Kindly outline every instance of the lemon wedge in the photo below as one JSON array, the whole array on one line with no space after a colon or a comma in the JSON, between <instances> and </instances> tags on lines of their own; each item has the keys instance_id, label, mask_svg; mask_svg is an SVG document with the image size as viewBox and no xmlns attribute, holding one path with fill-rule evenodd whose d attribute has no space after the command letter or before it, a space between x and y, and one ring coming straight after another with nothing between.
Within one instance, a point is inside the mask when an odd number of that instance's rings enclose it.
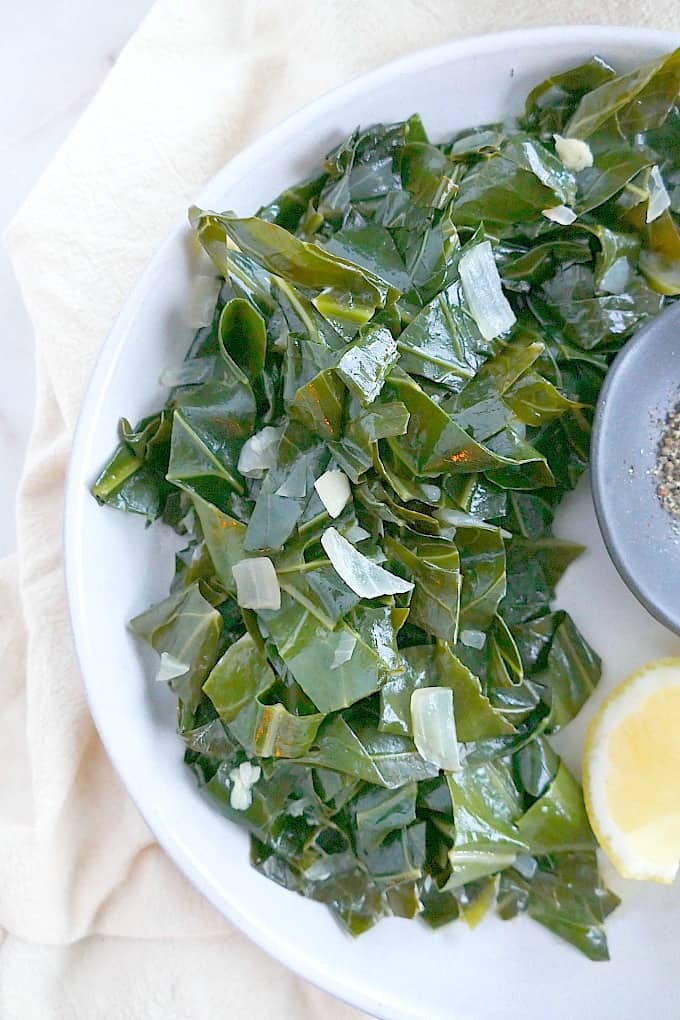
<instances>
[{"instance_id":1,"label":"lemon wedge","mask_svg":"<svg viewBox=\"0 0 680 1020\"><path fill-rule=\"evenodd\" d=\"M680 658L669 658L650 663L626 679L608 696L589 726L584 747L583 781L585 801L592 827L603 849L618 872L625 878L671 883L676 875L680 861Z\"/></svg>"}]
</instances>

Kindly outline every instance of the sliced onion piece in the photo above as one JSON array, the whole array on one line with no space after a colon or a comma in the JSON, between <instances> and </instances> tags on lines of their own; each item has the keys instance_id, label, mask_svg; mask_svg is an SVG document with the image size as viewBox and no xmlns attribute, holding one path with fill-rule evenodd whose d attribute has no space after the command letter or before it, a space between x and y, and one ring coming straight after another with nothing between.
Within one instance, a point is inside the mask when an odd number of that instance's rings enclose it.
<instances>
[{"instance_id":1,"label":"sliced onion piece","mask_svg":"<svg viewBox=\"0 0 680 1020\"><path fill-rule=\"evenodd\" d=\"M527 881L531 881L535 875L538 868L538 864L535 858L526 854L518 854L513 864L514 869L520 873Z\"/></svg>"},{"instance_id":2,"label":"sliced onion piece","mask_svg":"<svg viewBox=\"0 0 680 1020\"><path fill-rule=\"evenodd\" d=\"M272 562L268 557L255 557L239 561L233 565L232 571L237 591L237 601L240 607L258 610L264 609L277 610L281 608L281 593L278 578Z\"/></svg>"},{"instance_id":3,"label":"sliced onion piece","mask_svg":"<svg viewBox=\"0 0 680 1020\"><path fill-rule=\"evenodd\" d=\"M495 262L490 242L484 241L468 250L460 259L459 272L464 294L471 313L483 337L488 340L495 338L512 327L516 320L514 313L502 290L500 277Z\"/></svg>"},{"instance_id":4,"label":"sliced onion piece","mask_svg":"<svg viewBox=\"0 0 680 1020\"><path fill-rule=\"evenodd\" d=\"M554 134L556 153L561 162L567 169L578 172L593 166L593 153L586 141L575 138L567 138Z\"/></svg>"},{"instance_id":5,"label":"sliced onion piece","mask_svg":"<svg viewBox=\"0 0 680 1020\"><path fill-rule=\"evenodd\" d=\"M337 518L351 498L350 482L347 476L341 469L325 471L314 483L314 488L331 518Z\"/></svg>"},{"instance_id":6,"label":"sliced onion piece","mask_svg":"<svg viewBox=\"0 0 680 1020\"><path fill-rule=\"evenodd\" d=\"M244 477L255 478L262 478L266 470L275 466L278 447L284 428L267 426L246 441L241 449L237 466L239 471Z\"/></svg>"},{"instance_id":7,"label":"sliced onion piece","mask_svg":"<svg viewBox=\"0 0 680 1020\"><path fill-rule=\"evenodd\" d=\"M486 642L486 634L482 631L469 629L465 629L460 632L460 639L461 643L468 647L479 649L483 648Z\"/></svg>"},{"instance_id":8,"label":"sliced onion piece","mask_svg":"<svg viewBox=\"0 0 680 1020\"><path fill-rule=\"evenodd\" d=\"M198 275L193 279L190 292L184 310L184 319L187 325L197 329L210 324L212 321L216 303L223 281L217 277L205 275Z\"/></svg>"},{"instance_id":9,"label":"sliced onion piece","mask_svg":"<svg viewBox=\"0 0 680 1020\"><path fill-rule=\"evenodd\" d=\"M335 570L353 592L363 598L373 598L386 595L409 592L413 589L414 585L384 569L361 553L334 528L330 526L322 535L321 544Z\"/></svg>"},{"instance_id":10,"label":"sliced onion piece","mask_svg":"<svg viewBox=\"0 0 680 1020\"><path fill-rule=\"evenodd\" d=\"M648 185L649 195L646 216L646 223L652 222L660 216L670 205L670 197L664 183L659 167L655 165L650 172Z\"/></svg>"},{"instance_id":11,"label":"sliced onion piece","mask_svg":"<svg viewBox=\"0 0 680 1020\"><path fill-rule=\"evenodd\" d=\"M560 205L542 210L542 215L553 222L566 226L571 224L578 218L574 210L565 205Z\"/></svg>"},{"instance_id":12,"label":"sliced onion piece","mask_svg":"<svg viewBox=\"0 0 680 1020\"><path fill-rule=\"evenodd\" d=\"M414 742L419 753L427 761L446 771L460 771L461 767L453 707L453 690L445 687L424 687L412 692L410 705Z\"/></svg>"}]
</instances>

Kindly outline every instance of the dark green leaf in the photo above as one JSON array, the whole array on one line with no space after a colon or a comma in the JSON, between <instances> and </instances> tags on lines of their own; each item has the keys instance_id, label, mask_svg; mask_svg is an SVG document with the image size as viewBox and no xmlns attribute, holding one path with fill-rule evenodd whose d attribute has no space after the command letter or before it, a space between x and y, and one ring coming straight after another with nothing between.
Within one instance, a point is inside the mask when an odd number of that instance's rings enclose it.
<instances>
[{"instance_id":1,"label":"dark green leaf","mask_svg":"<svg viewBox=\"0 0 680 1020\"><path fill-rule=\"evenodd\" d=\"M300 763L318 766L349 774L370 783L390 789L396 789L406 784L435 776L438 771L436 767L424 761L417 752L411 740L397 735L379 733L369 727L354 731L341 716L337 715L330 718L321 726L316 743L307 754L298 759Z\"/></svg>"},{"instance_id":2,"label":"dark green leaf","mask_svg":"<svg viewBox=\"0 0 680 1020\"><path fill-rule=\"evenodd\" d=\"M201 687L216 658L222 632L222 617L202 596L196 584L182 591L170 596L162 602L131 620L131 629L150 644L159 655L171 657L178 673L169 683L180 699L191 711L196 707L200 698ZM180 671L182 665L186 667L185 671Z\"/></svg>"},{"instance_id":3,"label":"dark green leaf","mask_svg":"<svg viewBox=\"0 0 680 1020\"><path fill-rule=\"evenodd\" d=\"M321 712L327 713L346 707L378 690L383 682L403 670L404 666L396 655L394 662L385 662L384 628L389 625L382 614L379 626L376 620L367 635L361 632L361 623L368 618L363 614L381 611L363 610L353 623L340 623L331 631L299 603L288 597L279 612L266 614L265 622L280 655L301 687ZM343 659L349 647L349 658Z\"/></svg>"},{"instance_id":4,"label":"dark green leaf","mask_svg":"<svg viewBox=\"0 0 680 1020\"><path fill-rule=\"evenodd\" d=\"M264 319L249 301L239 298L234 298L225 305L220 317L219 326L219 336L225 351L248 377L252 383L256 381L263 371L265 360L267 339Z\"/></svg>"},{"instance_id":5,"label":"dark green leaf","mask_svg":"<svg viewBox=\"0 0 680 1020\"><path fill-rule=\"evenodd\" d=\"M348 388L364 405L372 403L379 396L386 378L398 358L397 346L388 330L380 326L369 326L363 328L358 336L343 352L336 369L338 375Z\"/></svg>"},{"instance_id":6,"label":"dark green leaf","mask_svg":"<svg viewBox=\"0 0 680 1020\"><path fill-rule=\"evenodd\" d=\"M525 102L525 118L532 129L539 131L543 138L551 138L554 133L564 133L565 124L576 108L580 99L585 95L615 77L615 71L599 57L593 57L589 61L563 72L551 75L530 92Z\"/></svg>"},{"instance_id":7,"label":"dark green leaf","mask_svg":"<svg viewBox=\"0 0 680 1020\"><path fill-rule=\"evenodd\" d=\"M412 196L417 205L443 209L455 193L454 166L445 154L434 146L424 142L416 141L406 144L400 151L400 169L403 186Z\"/></svg>"},{"instance_id":8,"label":"dark green leaf","mask_svg":"<svg viewBox=\"0 0 680 1020\"><path fill-rule=\"evenodd\" d=\"M294 285L320 292L316 303L322 313L331 306L337 316L361 323L368 320L376 309L395 297L395 293L386 282L369 272L348 261L332 255L312 243L300 241L283 228L255 217L240 219L234 215L203 212L196 209L192 211L192 221L202 242L207 233L222 234L225 251L227 236L236 243L242 252L258 261L267 270Z\"/></svg>"},{"instance_id":9,"label":"dark green leaf","mask_svg":"<svg viewBox=\"0 0 680 1020\"><path fill-rule=\"evenodd\" d=\"M263 652L255 643L250 635L246 634L230 647L212 670L203 687L221 718L249 756L296 758L305 753L314 742L323 714L292 715L281 703L267 704L260 699L274 686L275 676Z\"/></svg>"},{"instance_id":10,"label":"dark green leaf","mask_svg":"<svg viewBox=\"0 0 680 1020\"><path fill-rule=\"evenodd\" d=\"M600 346L620 345L621 341L646 319L659 312L663 299L647 286L641 277L634 277L624 293L597 296L593 272L580 264L556 272L554 277L544 283L542 289L543 299L551 309L550 318L563 328L566 339L587 350Z\"/></svg>"},{"instance_id":11,"label":"dark green leaf","mask_svg":"<svg viewBox=\"0 0 680 1020\"><path fill-rule=\"evenodd\" d=\"M513 727L503 716L492 707L487 697L482 693L480 681L452 652L448 645L438 641L435 657L436 672L440 686L450 686L454 693L454 712L458 739L466 742L491 738L513 733Z\"/></svg>"},{"instance_id":12,"label":"dark green leaf","mask_svg":"<svg viewBox=\"0 0 680 1020\"><path fill-rule=\"evenodd\" d=\"M650 61L625 74L609 80L584 95L565 128L568 137L587 138L616 114L620 124L625 125L624 130L634 132L657 126L656 103L649 110L647 102L650 95L649 86L653 86L652 95L654 95L659 79L663 77L668 84L672 99L676 97L680 88L680 52L676 51ZM670 101L662 110L662 120L668 112Z\"/></svg>"},{"instance_id":13,"label":"dark green leaf","mask_svg":"<svg viewBox=\"0 0 680 1020\"><path fill-rule=\"evenodd\" d=\"M388 538L384 542L385 550L392 560L403 564L415 585L410 604L410 622L436 637L452 642L456 641L461 593L460 559L457 548L452 543L421 540L410 548L394 539Z\"/></svg>"},{"instance_id":14,"label":"dark green leaf","mask_svg":"<svg viewBox=\"0 0 680 1020\"><path fill-rule=\"evenodd\" d=\"M579 632L567 613L557 626L547 659L545 671L537 676L536 680L546 687L546 699L551 708L549 724L552 730L557 730L573 719L598 684L601 673L601 661Z\"/></svg>"},{"instance_id":15,"label":"dark green leaf","mask_svg":"<svg viewBox=\"0 0 680 1020\"><path fill-rule=\"evenodd\" d=\"M618 901L601 885L595 853L591 851L583 853L560 853L541 861L536 875L531 884L528 899L528 913L532 918L575 946L590 959L596 961L609 960L609 954L604 926L604 918Z\"/></svg>"},{"instance_id":16,"label":"dark green leaf","mask_svg":"<svg viewBox=\"0 0 680 1020\"><path fill-rule=\"evenodd\" d=\"M574 178L544 146L527 138L520 137L516 140L512 139L495 155L474 165L463 178L453 205L453 216L455 224L475 229L481 221L489 228L512 233L516 224L541 217L542 210L571 201L575 188Z\"/></svg>"},{"instance_id":17,"label":"dark green leaf","mask_svg":"<svg viewBox=\"0 0 680 1020\"><path fill-rule=\"evenodd\" d=\"M462 772L449 774L448 778L454 810L455 828L454 844L450 852L451 873L446 888L452 889L503 870L513 864L518 854L527 852L527 846L520 836L516 823L521 811L517 792L509 772L503 765L490 762L475 768L465 767Z\"/></svg>"},{"instance_id":18,"label":"dark green leaf","mask_svg":"<svg viewBox=\"0 0 680 1020\"><path fill-rule=\"evenodd\" d=\"M591 850L596 844L586 813L581 788L564 765L560 764L557 773L547 789L517 822L519 833L528 845L532 854L539 855L557 852Z\"/></svg>"},{"instance_id":19,"label":"dark green leaf","mask_svg":"<svg viewBox=\"0 0 680 1020\"><path fill-rule=\"evenodd\" d=\"M561 416L567 411L574 407L574 402L565 397L552 383L536 373L530 372L525 375L506 392L504 399L520 421L527 425L536 427Z\"/></svg>"},{"instance_id":20,"label":"dark green leaf","mask_svg":"<svg viewBox=\"0 0 680 1020\"><path fill-rule=\"evenodd\" d=\"M243 547L247 528L243 523L224 513L212 504L194 495L193 502L212 562L225 589L235 594L236 588L232 572L233 565L247 557Z\"/></svg>"},{"instance_id":21,"label":"dark green leaf","mask_svg":"<svg viewBox=\"0 0 680 1020\"><path fill-rule=\"evenodd\" d=\"M554 781L560 766L560 758L544 738L538 737L525 745L514 755L514 761L518 776L522 786L529 795L536 798L542 798L548 787ZM582 798L581 790L577 787L578 798Z\"/></svg>"},{"instance_id":22,"label":"dark green leaf","mask_svg":"<svg viewBox=\"0 0 680 1020\"><path fill-rule=\"evenodd\" d=\"M368 788L356 798L353 804L358 834L363 849L370 852L378 847L389 834L411 824L416 821L416 801L417 787L415 783L411 783L395 790L376 788Z\"/></svg>"},{"instance_id":23,"label":"dark green leaf","mask_svg":"<svg viewBox=\"0 0 680 1020\"><path fill-rule=\"evenodd\" d=\"M237 469L238 459L242 445L254 430L255 414L255 403L252 391L245 377L240 372L224 382L211 382L195 388L181 397L174 414L170 458L167 476L168 480L210 501L224 507L231 491L242 494L244 490Z\"/></svg>"},{"instance_id":24,"label":"dark green leaf","mask_svg":"<svg viewBox=\"0 0 680 1020\"><path fill-rule=\"evenodd\" d=\"M410 284L410 278L400 254L387 228L377 223L370 223L351 229L347 228L334 234L324 247L333 254L357 265L376 275L400 291L408 291Z\"/></svg>"},{"instance_id":25,"label":"dark green leaf","mask_svg":"<svg viewBox=\"0 0 680 1020\"><path fill-rule=\"evenodd\" d=\"M513 733L513 727L499 713L494 710L481 690L480 682L453 654L447 644L439 641L436 646L422 645L403 649L402 653L408 665L408 669L398 677L387 682L381 690L381 731L412 735L410 701L413 691L421 687L436 686L449 687L454 693L454 712L458 738L463 741L473 741Z\"/></svg>"},{"instance_id":26,"label":"dark green leaf","mask_svg":"<svg viewBox=\"0 0 680 1020\"><path fill-rule=\"evenodd\" d=\"M653 161L648 153L642 150L621 146L614 148L608 148L596 154L593 166L585 169L578 176L578 190L576 208L579 214L591 211L602 205L620 192L622 188Z\"/></svg>"},{"instance_id":27,"label":"dark green leaf","mask_svg":"<svg viewBox=\"0 0 680 1020\"><path fill-rule=\"evenodd\" d=\"M272 202L258 211L259 217L291 231L295 232L308 206L309 202L318 196L326 179L326 175L321 175L287 189L283 192Z\"/></svg>"},{"instance_id":28,"label":"dark green leaf","mask_svg":"<svg viewBox=\"0 0 680 1020\"><path fill-rule=\"evenodd\" d=\"M165 411L141 421L134 431L125 419L121 419L120 428L123 441L118 447L109 463L101 472L92 488L92 493L99 502L123 510L144 515L151 522L163 512L170 488L165 479L169 461L170 415Z\"/></svg>"},{"instance_id":29,"label":"dark green leaf","mask_svg":"<svg viewBox=\"0 0 680 1020\"><path fill-rule=\"evenodd\" d=\"M468 380L472 379L487 355L489 346L478 331L474 322L462 309L460 303L460 291L454 286L438 295L411 322L398 338L398 348L401 354L400 366L406 371L442 384L455 391L460 390Z\"/></svg>"},{"instance_id":30,"label":"dark green leaf","mask_svg":"<svg viewBox=\"0 0 680 1020\"><path fill-rule=\"evenodd\" d=\"M485 631L491 624L506 590L505 547L500 530L483 528L464 528L457 533L456 540L460 555L463 580L461 599L460 628L465 629Z\"/></svg>"},{"instance_id":31,"label":"dark green leaf","mask_svg":"<svg viewBox=\"0 0 680 1020\"><path fill-rule=\"evenodd\" d=\"M473 928L495 903L502 919L524 912L595 960L608 956L603 921L617 901L601 884L581 791L547 740L575 716L598 683L601 663L568 615L552 605L558 581L581 547L553 537L553 517L588 465L592 421L607 368L630 335L680 293L680 111L680 50L621 76L598 58L552 75L530 92L522 119L465 129L441 144L431 144L419 118L357 129L331 152L311 178L286 190L255 218L191 210L191 222L222 278L210 321L196 332L184 363L171 365L161 379L170 389L165 407L133 428L122 419L119 446L92 488L98 501L166 522L182 537L169 598L134 623L161 655L159 673L176 691L185 761L227 818L250 831L253 867L287 889L326 904L347 931L357 935L385 916L422 917L433 927L459 916ZM500 338L484 340L459 281L460 257L482 241L490 248L516 321ZM411 698L428 686L450 689L463 771L445 774L418 754L412 734ZM251 555L271 559L283 598L280 611L239 608L233 567ZM337 573L348 549L366 569L391 573L394 594L361 599ZM333 522L314 485L328 468L346 472L351 496ZM587 138L594 165L574 173L557 157L558 135ZM260 770L245 811L232 808L235 770L248 761ZM659 174L671 197L670 208L646 222ZM575 209L574 224L557 224L543 214L558 204Z\"/></svg>"}]
</instances>

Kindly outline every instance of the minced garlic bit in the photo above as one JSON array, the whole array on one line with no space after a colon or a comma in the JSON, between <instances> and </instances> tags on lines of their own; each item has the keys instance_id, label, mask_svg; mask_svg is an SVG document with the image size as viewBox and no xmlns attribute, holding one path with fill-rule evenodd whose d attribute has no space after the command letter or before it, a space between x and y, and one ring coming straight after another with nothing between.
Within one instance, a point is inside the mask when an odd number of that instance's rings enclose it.
<instances>
[{"instance_id":1,"label":"minced garlic bit","mask_svg":"<svg viewBox=\"0 0 680 1020\"><path fill-rule=\"evenodd\" d=\"M563 137L556 133L554 137L557 156L566 168L575 172L579 172L593 165L593 154L588 144L580 139Z\"/></svg>"},{"instance_id":2,"label":"minced garlic bit","mask_svg":"<svg viewBox=\"0 0 680 1020\"><path fill-rule=\"evenodd\" d=\"M251 762L246 761L230 772L229 777L233 784L230 796L230 804L233 809L241 811L247 810L252 805L252 788L261 776L261 766L253 766Z\"/></svg>"}]
</instances>

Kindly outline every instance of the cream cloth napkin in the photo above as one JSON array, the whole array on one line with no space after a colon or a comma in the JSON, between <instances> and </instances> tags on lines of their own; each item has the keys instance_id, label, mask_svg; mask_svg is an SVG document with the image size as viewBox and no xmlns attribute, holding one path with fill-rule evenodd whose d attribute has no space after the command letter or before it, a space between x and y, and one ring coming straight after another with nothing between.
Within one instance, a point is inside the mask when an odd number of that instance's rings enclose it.
<instances>
[{"instance_id":1,"label":"cream cloth napkin","mask_svg":"<svg viewBox=\"0 0 680 1020\"><path fill-rule=\"evenodd\" d=\"M62 576L62 491L72 431L94 359L125 296L159 242L208 178L241 148L292 111L332 87L405 52L465 34L533 24L605 22L680 29L678 0L571 0L516 0L279 0L158 0L89 108L25 204L9 232L10 252L36 332L38 392L35 423L18 501L18 554L0 563L0 970L1 1020L185 1020L217 1016L269 1020L347 1020L360 1014L293 976L231 927L194 891L162 853L112 771L89 716L72 647Z\"/></svg>"}]
</instances>

